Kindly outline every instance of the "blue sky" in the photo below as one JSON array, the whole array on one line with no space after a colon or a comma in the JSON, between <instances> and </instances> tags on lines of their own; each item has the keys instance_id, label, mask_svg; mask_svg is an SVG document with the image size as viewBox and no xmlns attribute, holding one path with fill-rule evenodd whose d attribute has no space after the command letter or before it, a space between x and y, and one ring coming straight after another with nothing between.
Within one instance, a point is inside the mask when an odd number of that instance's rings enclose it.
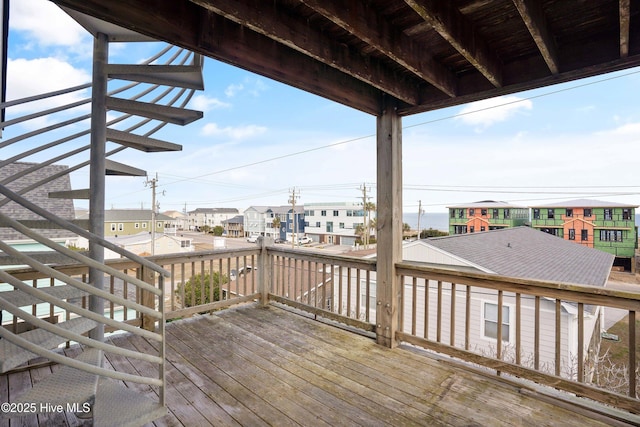
<instances>
[{"instance_id":1,"label":"blue sky","mask_svg":"<svg viewBox=\"0 0 640 427\"><path fill-rule=\"evenodd\" d=\"M446 206L481 200L502 200L523 206L581 198L588 198L640 205L640 184L636 167L640 154L640 110L636 104L640 86L640 68L617 73L403 118L403 148L404 212L417 212L419 200L426 211L443 213ZM252 205L285 205L292 187L300 194L299 203L361 200L360 187L365 183L375 198L375 117L213 60L205 60L205 88L189 106L204 111L204 118L186 127L169 126L154 136L183 145L183 152L144 154L128 149L113 159L147 170L151 178L157 174L160 210L192 210L198 207L234 207L242 210ZM8 101L90 81L92 38L60 9L46 0L11 1L8 77ZM151 193L142 178L107 178L107 206L117 208L151 207ZM110 61L138 63L159 50L156 44L111 45ZM42 125L33 120L6 130L3 139ZM89 172L85 169L73 174L72 184L77 188L85 188ZM8 118L28 111L9 109ZM77 207L87 207L85 201L77 201Z\"/></svg>"}]
</instances>

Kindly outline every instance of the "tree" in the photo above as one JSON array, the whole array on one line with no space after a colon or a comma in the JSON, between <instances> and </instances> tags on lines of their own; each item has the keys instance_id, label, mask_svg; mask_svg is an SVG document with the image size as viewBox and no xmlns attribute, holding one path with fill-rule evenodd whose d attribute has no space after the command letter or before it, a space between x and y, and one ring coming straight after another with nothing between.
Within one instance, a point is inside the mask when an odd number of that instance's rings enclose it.
<instances>
[{"instance_id":1,"label":"tree","mask_svg":"<svg viewBox=\"0 0 640 427\"><path fill-rule=\"evenodd\" d=\"M403 232L407 232L411 231L411 226L407 223L403 223Z\"/></svg>"},{"instance_id":2,"label":"tree","mask_svg":"<svg viewBox=\"0 0 640 427\"><path fill-rule=\"evenodd\" d=\"M216 225L218 226L214 226L212 230L210 232L215 236L222 236L222 235L224 232L224 227L220 226L222 225Z\"/></svg>"},{"instance_id":3,"label":"tree","mask_svg":"<svg viewBox=\"0 0 640 427\"><path fill-rule=\"evenodd\" d=\"M176 293L179 299L185 298L182 302L184 307L191 307L221 300L220 299L220 282L225 283L229 281L227 276L216 271L212 273L198 274L194 275L185 283L179 284ZM211 298L213 292L213 299Z\"/></svg>"}]
</instances>

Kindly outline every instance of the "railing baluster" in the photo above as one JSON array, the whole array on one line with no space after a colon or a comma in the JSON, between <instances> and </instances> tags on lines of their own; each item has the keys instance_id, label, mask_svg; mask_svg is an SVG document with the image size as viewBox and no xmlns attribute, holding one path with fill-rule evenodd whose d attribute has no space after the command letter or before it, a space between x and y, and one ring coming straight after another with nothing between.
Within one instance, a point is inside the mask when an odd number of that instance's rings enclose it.
<instances>
[{"instance_id":1,"label":"railing baluster","mask_svg":"<svg viewBox=\"0 0 640 427\"><path fill-rule=\"evenodd\" d=\"M343 267L339 265L338 272L338 288L339 286L338 295L338 314L343 314L342 308L343 304Z\"/></svg>"},{"instance_id":2,"label":"railing baluster","mask_svg":"<svg viewBox=\"0 0 640 427\"><path fill-rule=\"evenodd\" d=\"M633 398L638 398L637 391L636 369L637 369L636 351L632 350L637 348L636 335L636 311L629 311L628 321L629 325L628 327L629 337L629 359L628 363L629 381L629 388L628 395Z\"/></svg>"},{"instance_id":3,"label":"railing baluster","mask_svg":"<svg viewBox=\"0 0 640 427\"><path fill-rule=\"evenodd\" d=\"M515 351L515 361L516 365L521 365L521 354L522 338L521 334L522 322L521 293L516 293L515 297L516 299L516 329L515 334L516 338Z\"/></svg>"},{"instance_id":4,"label":"railing baluster","mask_svg":"<svg viewBox=\"0 0 640 427\"><path fill-rule=\"evenodd\" d=\"M456 309L456 284L451 282L451 289L450 312L450 345L453 346L455 345L455 325L456 321L455 317Z\"/></svg>"},{"instance_id":5,"label":"railing baluster","mask_svg":"<svg viewBox=\"0 0 640 427\"><path fill-rule=\"evenodd\" d=\"M584 303L578 303L578 350L577 373L577 382L584 382Z\"/></svg>"},{"instance_id":6,"label":"railing baluster","mask_svg":"<svg viewBox=\"0 0 640 427\"><path fill-rule=\"evenodd\" d=\"M499 289L498 295L497 332L496 349L496 353L497 359L502 360L502 344L503 340L502 336L503 330L503 291Z\"/></svg>"},{"instance_id":7,"label":"railing baluster","mask_svg":"<svg viewBox=\"0 0 640 427\"><path fill-rule=\"evenodd\" d=\"M412 301L411 324L411 330L412 335L416 335L417 315L417 277L414 276L412 279Z\"/></svg>"},{"instance_id":8,"label":"railing baluster","mask_svg":"<svg viewBox=\"0 0 640 427\"><path fill-rule=\"evenodd\" d=\"M430 298L430 279L424 279L425 282L424 303L425 308L423 324L424 322L424 328L423 335L425 339L428 339L429 327L429 320L430 308L429 304Z\"/></svg>"},{"instance_id":9,"label":"railing baluster","mask_svg":"<svg viewBox=\"0 0 640 427\"><path fill-rule=\"evenodd\" d=\"M535 295L535 303L534 326L534 369L537 371L540 367L540 297Z\"/></svg>"},{"instance_id":10,"label":"railing baluster","mask_svg":"<svg viewBox=\"0 0 640 427\"><path fill-rule=\"evenodd\" d=\"M361 271L358 267L356 270L356 304L355 302L356 312L355 317L359 319L360 318L361 298L361 290L360 275Z\"/></svg>"},{"instance_id":11,"label":"railing baluster","mask_svg":"<svg viewBox=\"0 0 640 427\"><path fill-rule=\"evenodd\" d=\"M442 281L439 280L437 284L437 323L436 340L439 344L441 341L441 335L442 313L442 285L443 287Z\"/></svg>"},{"instance_id":12,"label":"railing baluster","mask_svg":"<svg viewBox=\"0 0 640 427\"><path fill-rule=\"evenodd\" d=\"M471 287L467 284L465 294L466 294L465 303L465 350L469 350L470 346L470 340L471 318Z\"/></svg>"},{"instance_id":13,"label":"railing baluster","mask_svg":"<svg viewBox=\"0 0 640 427\"><path fill-rule=\"evenodd\" d=\"M555 301L555 365L555 375L560 377L561 367L561 308L561 300L557 299Z\"/></svg>"}]
</instances>

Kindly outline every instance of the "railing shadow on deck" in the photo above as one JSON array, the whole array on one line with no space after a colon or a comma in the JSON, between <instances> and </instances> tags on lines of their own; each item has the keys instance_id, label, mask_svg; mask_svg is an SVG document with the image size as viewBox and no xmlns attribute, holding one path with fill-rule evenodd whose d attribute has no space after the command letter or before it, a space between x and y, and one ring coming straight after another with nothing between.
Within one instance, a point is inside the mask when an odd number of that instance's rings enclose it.
<instances>
[{"instance_id":1,"label":"railing shadow on deck","mask_svg":"<svg viewBox=\"0 0 640 427\"><path fill-rule=\"evenodd\" d=\"M595 287L510 278L449 268L436 268L415 263L402 262L396 265L396 272L402 284L398 302L399 330L395 333L398 341L461 360L503 378L515 377L558 389L634 413L640 413L638 361L632 350L623 366L618 367L615 379L604 375L599 356L603 313L608 307L627 310L629 319L628 349L636 348L636 312L640 310L640 294ZM167 321L213 311L247 301L278 302L323 318L371 332L376 332L376 259L365 259L269 246L263 248L231 249L158 256L148 258L172 273L171 278L165 281L165 310ZM140 266L130 261L111 260L108 265L135 275ZM108 278L112 290L127 295L127 284ZM138 314L123 321L144 327L144 316ZM37 280L37 273L24 271L23 280ZM145 304L143 292L127 296ZM114 318L117 307L109 306L104 315ZM64 267L82 276L81 267Z\"/></svg>"}]
</instances>

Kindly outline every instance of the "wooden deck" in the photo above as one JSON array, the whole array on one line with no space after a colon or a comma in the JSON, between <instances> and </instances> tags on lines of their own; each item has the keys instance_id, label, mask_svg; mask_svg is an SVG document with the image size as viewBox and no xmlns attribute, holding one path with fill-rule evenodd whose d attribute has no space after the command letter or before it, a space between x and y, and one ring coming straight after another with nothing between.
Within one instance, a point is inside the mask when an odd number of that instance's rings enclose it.
<instances>
[{"instance_id":1,"label":"wooden deck","mask_svg":"<svg viewBox=\"0 0 640 427\"><path fill-rule=\"evenodd\" d=\"M552 400L494 378L469 371L410 349L389 349L376 345L372 339L309 319L273 306L265 308L249 305L174 322L167 325L167 397L168 415L156 422L156 426L231 426L235 425L254 426L268 425L335 426L351 425L374 426L424 425L429 426L589 426L626 425L583 410L573 411L568 404L554 404ZM15 395L49 374L52 368L41 368L0 377L0 395ZM72 415L59 414L54 417L32 418L9 422L0 419L0 426L33 425L84 425ZM107 354L108 365L120 371L154 374L148 363ZM143 339L123 334L112 339L121 347L144 348L152 345ZM143 393L156 394L150 387L134 384L127 384Z\"/></svg>"}]
</instances>

